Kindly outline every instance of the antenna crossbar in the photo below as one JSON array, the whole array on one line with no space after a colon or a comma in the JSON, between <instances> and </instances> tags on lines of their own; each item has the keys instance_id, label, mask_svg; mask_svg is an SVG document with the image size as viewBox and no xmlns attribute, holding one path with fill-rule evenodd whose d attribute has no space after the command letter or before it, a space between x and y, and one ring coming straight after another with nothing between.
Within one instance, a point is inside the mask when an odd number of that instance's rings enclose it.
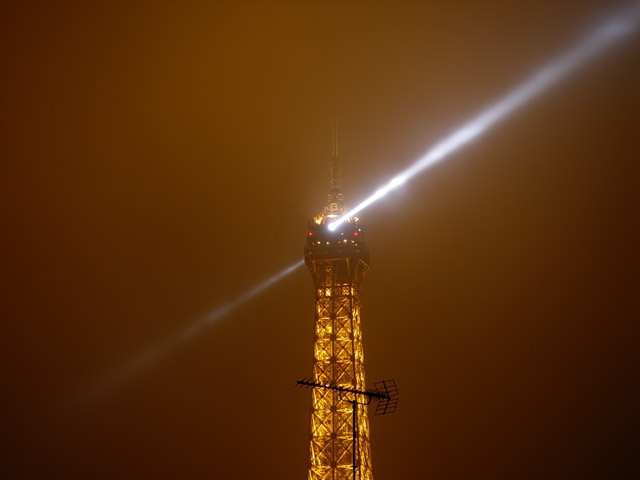
<instances>
[{"instance_id":1,"label":"antenna crossbar","mask_svg":"<svg viewBox=\"0 0 640 480\"><path fill-rule=\"evenodd\" d=\"M385 380L374 384L376 388L375 390L360 390L354 387L342 386L334 384L322 384L305 378L301 380L296 381L297 386L326 389L331 390L365 396L368 400L375 399L379 401L378 408L376 408L376 415L390 413L394 412L398 402L398 390L394 380ZM377 410L382 410L379 414ZM380 409L380 405L384 406Z\"/></svg>"}]
</instances>

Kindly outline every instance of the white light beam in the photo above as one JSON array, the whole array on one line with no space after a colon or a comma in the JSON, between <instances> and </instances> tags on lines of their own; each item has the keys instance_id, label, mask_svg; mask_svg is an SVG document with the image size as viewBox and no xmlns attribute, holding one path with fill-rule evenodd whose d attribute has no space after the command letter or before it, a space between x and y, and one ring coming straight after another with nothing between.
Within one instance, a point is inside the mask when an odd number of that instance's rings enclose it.
<instances>
[{"instance_id":1,"label":"white light beam","mask_svg":"<svg viewBox=\"0 0 640 480\"><path fill-rule=\"evenodd\" d=\"M432 147L419 159L346 214L328 225L331 230L403 184L416 175L482 134L497 123L560 80L603 52L624 36L634 33L640 22L640 2L636 2L604 23L569 51L539 71L523 84ZM147 349L88 389L80 396L85 399L104 393L133 376L181 345L210 325L224 317L244 303L267 289L303 265L305 260L300 260L246 292L230 302L217 308L207 315L197 320L176 335Z\"/></svg>"},{"instance_id":2,"label":"white light beam","mask_svg":"<svg viewBox=\"0 0 640 480\"><path fill-rule=\"evenodd\" d=\"M484 133L500 121L591 60L603 53L617 41L625 36L634 33L640 22L640 3L636 2L613 16L580 41L577 45L537 72L523 84L489 107L436 144L414 163L376 191L362 202L344 215L328 225L329 230L335 230L338 226L403 184L410 179Z\"/></svg>"},{"instance_id":3,"label":"white light beam","mask_svg":"<svg viewBox=\"0 0 640 480\"><path fill-rule=\"evenodd\" d=\"M176 349L209 326L226 316L243 304L272 286L299 268L304 264L304 260L300 260L255 286L243 294L213 310L208 314L196 320L181 331L174 335L149 347L94 384L80 393L80 399L85 400L103 395L115 387L144 370L152 363L156 362Z\"/></svg>"}]
</instances>

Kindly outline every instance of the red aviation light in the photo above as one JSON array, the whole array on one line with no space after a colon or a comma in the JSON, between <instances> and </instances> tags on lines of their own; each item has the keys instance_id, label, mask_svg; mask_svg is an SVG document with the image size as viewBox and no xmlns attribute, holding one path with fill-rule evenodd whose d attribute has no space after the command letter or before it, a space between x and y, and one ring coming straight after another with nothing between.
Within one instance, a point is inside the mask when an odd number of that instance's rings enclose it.
<instances>
[{"instance_id":1,"label":"red aviation light","mask_svg":"<svg viewBox=\"0 0 640 480\"><path fill-rule=\"evenodd\" d=\"M313 235L312 231L309 231L308 234L308 236L312 236Z\"/></svg>"},{"instance_id":2,"label":"red aviation light","mask_svg":"<svg viewBox=\"0 0 640 480\"><path fill-rule=\"evenodd\" d=\"M354 234L354 236L358 236L358 231L355 231Z\"/></svg>"}]
</instances>

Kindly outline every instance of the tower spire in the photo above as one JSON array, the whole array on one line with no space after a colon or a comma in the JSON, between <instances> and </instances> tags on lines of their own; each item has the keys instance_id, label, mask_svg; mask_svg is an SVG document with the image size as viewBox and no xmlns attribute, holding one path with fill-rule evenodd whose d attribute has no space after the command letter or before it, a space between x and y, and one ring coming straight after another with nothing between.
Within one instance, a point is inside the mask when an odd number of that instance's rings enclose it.
<instances>
[{"instance_id":1,"label":"tower spire","mask_svg":"<svg viewBox=\"0 0 640 480\"><path fill-rule=\"evenodd\" d=\"M330 166L330 177L329 188L328 203L323 212L324 216L340 216L348 211L344 203L344 198L342 190L342 168L341 161L339 157L338 142L338 131L337 116L334 115L332 129L332 154Z\"/></svg>"}]
</instances>

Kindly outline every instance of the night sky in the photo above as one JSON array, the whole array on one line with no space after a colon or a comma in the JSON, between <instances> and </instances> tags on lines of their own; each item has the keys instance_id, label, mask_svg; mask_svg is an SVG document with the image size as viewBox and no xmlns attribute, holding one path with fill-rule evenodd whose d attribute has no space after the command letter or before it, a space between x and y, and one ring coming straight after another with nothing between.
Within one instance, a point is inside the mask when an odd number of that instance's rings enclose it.
<instances>
[{"instance_id":1,"label":"night sky","mask_svg":"<svg viewBox=\"0 0 640 480\"><path fill-rule=\"evenodd\" d=\"M197 319L303 257L307 222L327 201L332 114L338 114L346 201L353 206L424 153L433 143L517 85L627 2L606 0L413 2L344 0L281 2L4 2L0 8L2 67L3 317L2 324L2 478L131 479L303 479L307 476L310 392L294 388L294 381L311 374L313 334L313 283L303 267L138 374L95 396L82 394L146 349L177 336ZM368 383L394 377L401 394L397 414L371 418L374 476L383 479L628 479L638 455L637 351L640 286L640 32L636 33L489 132L361 214L372 264L364 282L362 319Z\"/></svg>"}]
</instances>

